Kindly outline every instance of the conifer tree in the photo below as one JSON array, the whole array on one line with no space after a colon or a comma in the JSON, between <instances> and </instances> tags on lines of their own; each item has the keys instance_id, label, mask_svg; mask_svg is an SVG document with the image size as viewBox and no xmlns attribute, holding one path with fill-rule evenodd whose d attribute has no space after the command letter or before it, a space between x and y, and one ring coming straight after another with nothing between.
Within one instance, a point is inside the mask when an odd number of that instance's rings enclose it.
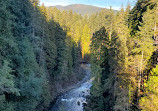
<instances>
[{"instance_id":1,"label":"conifer tree","mask_svg":"<svg viewBox=\"0 0 158 111\"><path fill-rule=\"evenodd\" d=\"M90 30L87 24L84 26L83 32L81 38L82 52L82 58L84 58L86 54L90 54L90 47L89 49L90 43Z\"/></svg>"}]
</instances>

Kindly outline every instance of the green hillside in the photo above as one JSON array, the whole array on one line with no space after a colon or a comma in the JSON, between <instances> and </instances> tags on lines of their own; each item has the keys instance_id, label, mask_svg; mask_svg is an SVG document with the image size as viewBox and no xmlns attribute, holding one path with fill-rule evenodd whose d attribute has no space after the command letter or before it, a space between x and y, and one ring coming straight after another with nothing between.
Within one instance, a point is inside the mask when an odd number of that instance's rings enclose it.
<instances>
[{"instance_id":1,"label":"green hillside","mask_svg":"<svg viewBox=\"0 0 158 111\"><path fill-rule=\"evenodd\" d=\"M72 11L82 15L88 14L89 15L99 12L104 9L107 10L109 9L94 6L89 5L77 4L71 4L73 5L63 6L59 5L55 6L52 7L56 7L58 9L63 11L64 10L72 10Z\"/></svg>"}]
</instances>

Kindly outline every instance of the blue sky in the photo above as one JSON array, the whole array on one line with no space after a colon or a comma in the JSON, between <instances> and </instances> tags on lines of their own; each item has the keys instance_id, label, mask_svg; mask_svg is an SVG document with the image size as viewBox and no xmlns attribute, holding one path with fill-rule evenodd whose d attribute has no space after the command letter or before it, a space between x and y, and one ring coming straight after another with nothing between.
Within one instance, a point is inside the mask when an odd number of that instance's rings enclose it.
<instances>
[{"instance_id":1,"label":"blue sky","mask_svg":"<svg viewBox=\"0 0 158 111\"><path fill-rule=\"evenodd\" d=\"M43 2L45 5L46 6L62 5L64 6L72 4L81 4L92 5L101 7L108 8L111 6L114 8L112 9L118 9L116 10L120 9L121 5L123 4L125 6L127 5L128 1L132 4L130 5L134 5L134 1L137 1L135 0L40 0L42 4Z\"/></svg>"}]
</instances>

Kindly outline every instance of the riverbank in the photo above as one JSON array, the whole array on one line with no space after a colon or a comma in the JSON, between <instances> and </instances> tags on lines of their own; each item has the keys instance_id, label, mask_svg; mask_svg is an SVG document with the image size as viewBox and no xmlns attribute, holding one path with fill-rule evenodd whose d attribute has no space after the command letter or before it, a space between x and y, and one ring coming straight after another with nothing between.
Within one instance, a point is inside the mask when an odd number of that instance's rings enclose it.
<instances>
[{"instance_id":1,"label":"riverbank","mask_svg":"<svg viewBox=\"0 0 158 111\"><path fill-rule=\"evenodd\" d=\"M86 69L86 75L83 80L79 82L70 90L64 93L57 98L54 104L52 104L52 107L48 110L51 111L83 111L83 105L81 104L86 103L86 95L87 97L90 93L90 90L92 79L90 79L90 70L88 64L85 69Z\"/></svg>"},{"instance_id":2,"label":"riverbank","mask_svg":"<svg viewBox=\"0 0 158 111\"><path fill-rule=\"evenodd\" d=\"M73 77L69 78L69 83L62 85L63 84L53 83L53 82L50 84L56 84L56 85L52 87L52 92L54 92L53 90L57 91L54 93L52 93L52 101L49 106L49 107L40 108L42 107L42 105L38 107L39 108L35 111L42 111L41 109L43 109L43 111L47 111L51 110L50 109L55 103L58 97L59 97L65 93L73 89L78 87L83 83L90 77L90 73L87 73L89 69L89 65L87 64L81 64L79 68L78 66L78 70L77 68L74 73L75 73L75 77ZM61 90L58 90L59 89Z\"/></svg>"}]
</instances>

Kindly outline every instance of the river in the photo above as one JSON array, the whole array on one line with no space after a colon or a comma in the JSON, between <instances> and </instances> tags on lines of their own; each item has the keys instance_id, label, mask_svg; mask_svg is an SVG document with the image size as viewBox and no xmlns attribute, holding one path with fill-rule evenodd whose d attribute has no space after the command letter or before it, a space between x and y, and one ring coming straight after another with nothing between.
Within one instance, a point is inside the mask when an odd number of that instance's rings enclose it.
<instances>
[{"instance_id":1,"label":"river","mask_svg":"<svg viewBox=\"0 0 158 111\"><path fill-rule=\"evenodd\" d=\"M72 89L64 94L58 97L57 101L56 102L52 107L50 111L83 111L83 103L86 103L86 95L87 97L90 93L90 89L92 85L93 77L91 80L90 75L90 65L87 65L88 68L85 70L87 70L86 73L87 73L84 79L76 85L76 88Z\"/></svg>"}]
</instances>

